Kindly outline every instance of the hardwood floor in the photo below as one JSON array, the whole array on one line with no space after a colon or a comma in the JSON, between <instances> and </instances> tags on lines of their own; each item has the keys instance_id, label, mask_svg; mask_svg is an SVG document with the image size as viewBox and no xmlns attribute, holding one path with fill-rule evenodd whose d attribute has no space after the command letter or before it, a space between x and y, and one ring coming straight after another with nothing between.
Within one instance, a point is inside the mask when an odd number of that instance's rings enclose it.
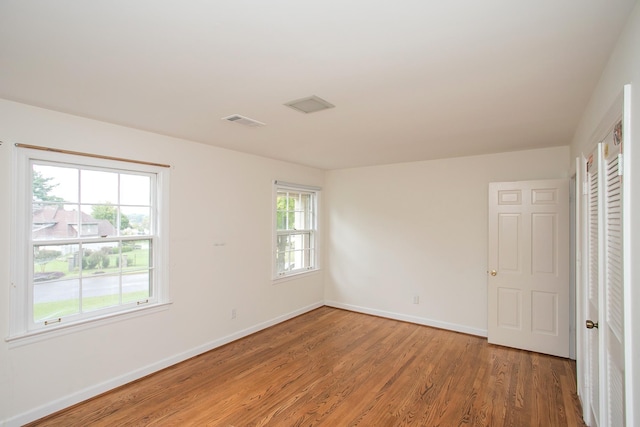
<instances>
[{"instance_id":1,"label":"hardwood floor","mask_svg":"<svg viewBox=\"0 0 640 427\"><path fill-rule=\"evenodd\" d=\"M214 350L35 422L31 426L291 426L518 426L583 426L575 382L575 363L569 360L513 349L490 345L482 338L330 308L324 307Z\"/></svg>"}]
</instances>

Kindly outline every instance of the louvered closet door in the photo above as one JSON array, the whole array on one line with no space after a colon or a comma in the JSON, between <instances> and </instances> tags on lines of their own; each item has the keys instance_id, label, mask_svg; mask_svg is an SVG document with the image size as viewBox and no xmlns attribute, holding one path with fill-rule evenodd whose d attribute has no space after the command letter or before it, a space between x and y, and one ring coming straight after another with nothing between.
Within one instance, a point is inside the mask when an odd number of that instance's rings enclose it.
<instances>
[{"instance_id":1,"label":"louvered closet door","mask_svg":"<svg viewBox=\"0 0 640 427\"><path fill-rule=\"evenodd\" d=\"M605 371L605 396L604 403L607 407L607 426L624 426L624 351L623 268L622 245L622 181L620 173L620 166L621 140L614 137L613 131L601 145L603 161L602 172L607 173L603 178L603 188L604 222L603 226L604 236L601 253L604 259L601 265L604 269L602 276L603 281L604 301L603 307L606 321L602 336L604 340L604 363L602 367Z\"/></svg>"},{"instance_id":2,"label":"louvered closet door","mask_svg":"<svg viewBox=\"0 0 640 427\"><path fill-rule=\"evenodd\" d=\"M587 307L586 318L598 323L599 315L599 210L599 153L596 149L589 157L587 164L587 225L588 281ZM590 418L595 422L591 425L599 426L600 408L599 379L600 375L599 358L600 350L599 329L592 329L587 335L587 361L589 381L589 403L591 414Z\"/></svg>"}]
</instances>

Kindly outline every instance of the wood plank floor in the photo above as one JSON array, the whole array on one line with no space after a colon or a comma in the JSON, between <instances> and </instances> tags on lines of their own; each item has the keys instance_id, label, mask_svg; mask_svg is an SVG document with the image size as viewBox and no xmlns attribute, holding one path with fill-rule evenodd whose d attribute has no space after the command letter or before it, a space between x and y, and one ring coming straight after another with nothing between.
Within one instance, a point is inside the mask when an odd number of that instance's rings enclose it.
<instances>
[{"instance_id":1,"label":"wood plank floor","mask_svg":"<svg viewBox=\"0 0 640 427\"><path fill-rule=\"evenodd\" d=\"M575 363L569 360L513 349L490 345L482 338L325 307L311 312L206 353L33 423L32 426L396 426L583 426L575 382Z\"/></svg>"}]
</instances>

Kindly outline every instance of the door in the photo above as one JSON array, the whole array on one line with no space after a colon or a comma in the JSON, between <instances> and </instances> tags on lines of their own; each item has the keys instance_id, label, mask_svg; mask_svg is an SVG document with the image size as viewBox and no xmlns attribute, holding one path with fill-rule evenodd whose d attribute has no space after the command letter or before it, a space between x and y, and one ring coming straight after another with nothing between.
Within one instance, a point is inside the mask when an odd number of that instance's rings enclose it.
<instances>
[{"instance_id":1,"label":"door","mask_svg":"<svg viewBox=\"0 0 640 427\"><path fill-rule=\"evenodd\" d=\"M587 288L586 319L592 322L585 326L593 330L599 320L600 271L599 253L600 219L600 205L599 198L600 192L599 167L600 161L599 148L588 156L586 167L586 214L587 218L586 249L587 260L586 265ZM598 328L594 332L587 334L586 341L587 370L589 379L588 386L590 413L587 418L593 420L592 426L597 426L600 415L600 346Z\"/></svg>"},{"instance_id":2,"label":"door","mask_svg":"<svg viewBox=\"0 0 640 427\"><path fill-rule=\"evenodd\" d=\"M488 320L488 341L492 343L564 357L569 357L569 180L563 179L533 181L489 183L489 233Z\"/></svg>"},{"instance_id":3,"label":"door","mask_svg":"<svg viewBox=\"0 0 640 427\"><path fill-rule=\"evenodd\" d=\"M589 397L587 403L590 409L587 420L592 426L607 427L625 426L625 415L624 300L623 247L623 209L621 164L622 160L622 122L619 121L605 139L589 157L587 164L587 200L588 206L587 265L588 291L586 317L586 327L591 330L586 335L588 366Z\"/></svg>"},{"instance_id":4,"label":"door","mask_svg":"<svg viewBox=\"0 0 640 427\"><path fill-rule=\"evenodd\" d=\"M604 323L601 337L603 341L603 361L605 390L603 392L608 420L601 422L602 426L625 426L624 395L625 380L624 375L624 296L622 243L622 176L621 172L622 122L615 124L614 129L601 144L603 181L603 216L602 220L603 240L601 246L603 275L601 276L604 299L601 304L601 318Z\"/></svg>"}]
</instances>

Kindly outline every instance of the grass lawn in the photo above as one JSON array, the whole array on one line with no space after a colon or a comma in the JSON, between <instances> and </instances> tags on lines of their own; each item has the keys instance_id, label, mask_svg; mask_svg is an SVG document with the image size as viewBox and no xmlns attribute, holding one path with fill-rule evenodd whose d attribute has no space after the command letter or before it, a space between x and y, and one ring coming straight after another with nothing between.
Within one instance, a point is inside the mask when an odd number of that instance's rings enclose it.
<instances>
[{"instance_id":1,"label":"grass lawn","mask_svg":"<svg viewBox=\"0 0 640 427\"><path fill-rule=\"evenodd\" d=\"M34 319L36 322L52 318L56 318L79 313L79 299L70 299L68 300L56 301L34 304ZM119 303L117 294L83 298L82 304L84 312L92 311L117 305ZM148 297L148 291L139 291L123 294L122 297L123 303L128 303L139 300L144 299Z\"/></svg>"},{"instance_id":2,"label":"grass lawn","mask_svg":"<svg viewBox=\"0 0 640 427\"><path fill-rule=\"evenodd\" d=\"M73 271L69 271L69 262L66 256L62 256L43 265L37 263L34 267L34 273L56 272L65 273L61 278L73 278L79 276L79 270L77 267ZM144 268L149 266L149 249L137 249L122 254L127 256L127 266L123 270ZM97 267L93 269L85 270L85 274L90 274L95 271L100 271L106 273L118 272L120 270L116 262L118 255L114 254L109 256L110 260L109 267L105 268Z\"/></svg>"}]
</instances>

